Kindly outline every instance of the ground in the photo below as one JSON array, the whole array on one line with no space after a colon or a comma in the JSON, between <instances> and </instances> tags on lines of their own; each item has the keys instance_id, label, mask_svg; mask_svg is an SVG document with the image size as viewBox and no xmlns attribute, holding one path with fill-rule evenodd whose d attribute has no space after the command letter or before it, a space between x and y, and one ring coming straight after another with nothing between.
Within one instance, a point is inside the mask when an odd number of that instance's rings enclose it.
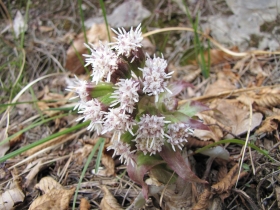
<instances>
[{"instance_id":1,"label":"ground","mask_svg":"<svg viewBox=\"0 0 280 210\"><path fill-rule=\"evenodd\" d=\"M111 28L124 27L128 30L142 22L143 42L144 49L150 56L163 54L168 63L169 72L174 71L172 81L183 81L189 84L177 97L179 106L187 105L192 108L193 119L203 123L207 129L197 126L179 154L191 175L184 175L186 168L180 172L168 159L175 160L171 153L165 160L169 167L165 177L157 171L157 166L138 176L148 183L149 199L144 201L141 189L148 185L140 182L125 164L121 163L118 156L112 158L113 152L105 149L110 145L109 138L103 142L99 141L94 132L86 130L87 123L77 122L79 115L73 108L75 104L69 99L75 95L66 90L73 83L74 75L89 80L91 68L84 68L82 53L89 53L83 44L86 36L88 42L95 44L108 38L101 5L103 1L42 1L19 1L0 1L0 48L1 54L0 63L1 85L0 180L1 186L0 209L168 209L280 209L279 164L279 101L279 30L277 24L279 20L277 1L268 1L265 6L261 2L250 3L250 1L188 0L185 5L180 1L159 0L151 1L104 1L108 21ZM28 23L20 29L21 21ZM99 163L99 171L94 170Z\"/></svg>"}]
</instances>

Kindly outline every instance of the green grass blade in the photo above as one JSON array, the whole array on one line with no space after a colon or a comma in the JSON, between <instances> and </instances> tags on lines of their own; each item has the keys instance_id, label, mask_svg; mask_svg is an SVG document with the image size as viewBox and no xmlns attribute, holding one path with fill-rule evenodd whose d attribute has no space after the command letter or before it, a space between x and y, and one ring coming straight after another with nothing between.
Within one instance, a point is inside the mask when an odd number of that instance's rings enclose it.
<instances>
[{"instance_id":1,"label":"green grass blade","mask_svg":"<svg viewBox=\"0 0 280 210\"><path fill-rule=\"evenodd\" d=\"M78 183L75 193L74 197L73 202L72 210L75 210L75 206L78 194L78 191L80 187L82 180L84 177L90 163L96 151L100 144L104 143L106 139L100 138L95 145L87 159L87 160L84 167Z\"/></svg>"},{"instance_id":2,"label":"green grass blade","mask_svg":"<svg viewBox=\"0 0 280 210\"><path fill-rule=\"evenodd\" d=\"M105 138L102 143L100 145L96 161L95 173L97 174L100 164L102 155L102 152L104 148L105 142Z\"/></svg>"},{"instance_id":3,"label":"green grass blade","mask_svg":"<svg viewBox=\"0 0 280 210\"><path fill-rule=\"evenodd\" d=\"M33 128L48 122L52 120L54 120L68 115L68 113L61 115L52 117L41 121L41 120L37 123L32 124L21 130L7 138L0 142L0 146L1 146L6 143L12 139L16 137Z\"/></svg>"},{"instance_id":4,"label":"green grass blade","mask_svg":"<svg viewBox=\"0 0 280 210\"><path fill-rule=\"evenodd\" d=\"M227 139L225 140L221 140L217 142L210 144L202 148L196 150L195 153L199 153L204 151L210 148L221 144L232 143L243 145L245 145L245 141L244 140L234 139ZM251 143L248 143L248 146L262 154L271 160L274 161L274 159L269 156L267 151L265 150L263 150L259 148L255 145Z\"/></svg>"},{"instance_id":5,"label":"green grass blade","mask_svg":"<svg viewBox=\"0 0 280 210\"><path fill-rule=\"evenodd\" d=\"M82 7L82 0L78 0L79 13L81 18L82 28L83 33L84 37L85 43L88 43L87 39L86 30L84 22L84 15Z\"/></svg>"},{"instance_id":6,"label":"green grass blade","mask_svg":"<svg viewBox=\"0 0 280 210\"><path fill-rule=\"evenodd\" d=\"M187 17L192 25L194 32L194 38L195 52L198 63L201 69L201 72L204 77L204 78L208 78L210 73L209 74L210 65L207 65L205 61L204 52L204 47L199 38L198 27L198 25L199 15L197 14L195 21L192 21L192 18L190 12L186 3L186 1L182 1L185 7ZM209 54L208 52L208 63L210 63L210 52ZM208 43L208 51L209 52L209 45ZM199 62L199 56L201 60Z\"/></svg>"},{"instance_id":7,"label":"green grass blade","mask_svg":"<svg viewBox=\"0 0 280 210\"><path fill-rule=\"evenodd\" d=\"M62 131L51 135L47 137L37 141L33 143L23 147L4 156L0 158L0 163L1 163L22 153L37 146L49 141L57 137L61 136L65 134L67 134L85 127L88 126L89 122L88 121L74 126L70 128L68 128Z\"/></svg>"},{"instance_id":8,"label":"green grass blade","mask_svg":"<svg viewBox=\"0 0 280 210\"><path fill-rule=\"evenodd\" d=\"M110 42L111 42L110 31L107 19L106 11L105 7L104 2L103 0L99 0L100 6L102 10L102 12L106 26L107 33L109 41Z\"/></svg>"}]
</instances>

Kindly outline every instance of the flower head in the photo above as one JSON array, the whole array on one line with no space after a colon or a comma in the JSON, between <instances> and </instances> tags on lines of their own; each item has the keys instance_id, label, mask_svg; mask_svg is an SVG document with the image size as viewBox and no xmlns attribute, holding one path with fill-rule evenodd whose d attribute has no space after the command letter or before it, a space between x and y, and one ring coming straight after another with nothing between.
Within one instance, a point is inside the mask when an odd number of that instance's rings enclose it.
<instances>
[{"instance_id":1,"label":"flower head","mask_svg":"<svg viewBox=\"0 0 280 210\"><path fill-rule=\"evenodd\" d=\"M167 68L167 62L164 58L154 57L153 59L148 56L146 60L145 67L142 69L138 68L143 72L143 86L144 84L143 92L148 94L149 95L153 95L155 96L155 100L157 103L158 99L158 95L166 90L171 93L171 91L167 88L167 84L166 79L171 78L171 74L174 72L167 73L165 72Z\"/></svg>"},{"instance_id":2,"label":"flower head","mask_svg":"<svg viewBox=\"0 0 280 210\"><path fill-rule=\"evenodd\" d=\"M78 121L82 119L84 119L84 121L90 120L91 121L89 127L88 125L87 130L91 130L89 131L95 130L99 136L103 127L102 122L103 124L103 115L102 110L103 112L103 107L101 103L96 99L91 99L93 100L88 101L82 105L81 109L82 110L78 112L83 114L83 117L82 117L76 120Z\"/></svg>"},{"instance_id":3,"label":"flower head","mask_svg":"<svg viewBox=\"0 0 280 210\"><path fill-rule=\"evenodd\" d=\"M137 149L141 150L146 155L148 152L151 155L161 151L161 148L164 143L164 138L169 136L164 133L164 129L165 123L169 123L169 121L164 121L164 117L159 117L155 115L151 115L145 114L147 115L143 115L140 119L140 120L139 124L138 122L139 128L136 134L137 136L135 140Z\"/></svg>"},{"instance_id":4,"label":"flower head","mask_svg":"<svg viewBox=\"0 0 280 210\"><path fill-rule=\"evenodd\" d=\"M111 49L108 45L103 45L100 41L99 45L100 46L96 48L91 44L90 43L91 46L85 44L87 48L89 48L91 52L91 55L88 55L84 54L86 63L85 67L86 66L91 65L93 70L92 77L92 82L95 82L96 84L106 78L106 82L110 82L110 79L112 74L118 67L117 62L118 58L116 54Z\"/></svg>"},{"instance_id":5,"label":"flower head","mask_svg":"<svg viewBox=\"0 0 280 210\"><path fill-rule=\"evenodd\" d=\"M85 80L81 80L76 76L75 75L75 79L74 84L75 82L76 86L71 86L73 85L68 86L66 90L69 91L73 91L77 93L77 96L76 96L70 99L80 98L80 102L74 107L74 110L78 109L79 110L81 108L82 104L88 101L88 95L89 97L88 89L92 86L89 82Z\"/></svg>"},{"instance_id":6,"label":"flower head","mask_svg":"<svg viewBox=\"0 0 280 210\"><path fill-rule=\"evenodd\" d=\"M174 151L175 151L175 146L179 147L181 150L183 146L183 142L187 142L187 137L193 132L191 128L190 128L188 124L182 123L175 123L173 124L169 124L168 126L168 130L167 132L169 136L167 140L167 142L171 144Z\"/></svg>"},{"instance_id":7,"label":"flower head","mask_svg":"<svg viewBox=\"0 0 280 210\"><path fill-rule=\"evenodd\" d=\"M115 38L117 41L114 46L114 48L119 52L116 54L126 56L127 58L131 56L132 52L133 51L137 51L138 49L138 48L142 47L141 41L143 40L141 29L141 25L140 23L134 32L132 28L131 28L129 32L126 32L124 28L118 28L118 31L112 29L118 36L119 37ZM132 60L133 61L134 57Z\"/></svg>"},{"instance_id":8,"label":"flower head","mask_svg":"<svg viewBox=\"0 0 280 210\"><path fill-rule=\"evenodd\" d=\"M107 150L112 150L113 148L114 152L113 157L116 155L120 155L120 158L119 158L122 163L127 164L125 163L129 164L129 161L134 167L134 160L132 159L132 155L136 150L131 151L131 149L130 145L124 142L120 141L113 141L112 146L111 144L108 148L107 146Z\"/></svg>"},{"instance_id":9,"label":"flower head","mask_svg":"<svg viewBox=\"0 0 280 210\"><path fill-rule=\"evenodd\" d=\"M132 126L136 124L135 123L131 116L127 115L123 109L119 108L114 108L116 109L109 109L109 112L103 112L105 113L104 120L104 128L102 132L102 134L104 134L111 131L114 131L112 139L115 139L116 134L118 138L118 142L120 140L120 136L126 131L128 131L133 135L134 135L131 129L132 129Z\"/></svg>"},{"instance_id":10,"label":"flower head","mask_svg":"<svg viewBox=\"0 0 280 210\"><path fill-rule=\"evenodd\" d=\"M137 92L139 89L139 82L131 79L120 79L120 81L119 82L115 84L117 86L111 97L116 99L112 102L111 106L116 106L114 105L120 104L120 108L128 112L128 113L132 113L134 108L135 103L139 101L139 96Z\"/></svg>"}]
</instances>

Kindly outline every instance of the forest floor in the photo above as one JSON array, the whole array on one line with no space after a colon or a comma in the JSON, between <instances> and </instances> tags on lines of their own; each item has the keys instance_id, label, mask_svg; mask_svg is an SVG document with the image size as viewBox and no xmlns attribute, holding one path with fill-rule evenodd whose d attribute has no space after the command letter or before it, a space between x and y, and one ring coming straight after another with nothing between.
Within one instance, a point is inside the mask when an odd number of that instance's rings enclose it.
<instances>
[{"instance_id":1,"label":"forest floor","mask_svg":"<svg viewBox=\"0 0 280 210\"><path fill-rule=\"evenodd\" d=\"M105 150L111 143L106 139L104 150L93 156L84 174L82 172L91 153L99 144L93 133L86 130L86 124L78 122L79 114L72 110L75 105L70 99L74 93L64 90L73 83L74 75L83 79L89 79L91 68L85 68L82 54L89 53L84 45L86 39L94 45L109 39L100 4L97 0L72 1L58 0L11 1L0 0L0 73L1 77L0 106L0 209L107 209L151 209L280 209L280 140L278 127L280 120L280 84L279 57L280 53L279 20L277 1L266 1L266 5L259 4L251 5L250 1L198 0L187 0L189 16L182 1L158 0L113 1L109 0L104 2L109 25L113 28L124 27L128 30L142 22L143 44L144 51L151 56L163 54L168 63L168 71L174 71L172 81L182 80L191 84L177 98L180 105L187 103L202 104L210 109L195 114L194 118L208 126L208 130L197 129L184 145L190 167L199 178L207 181L207 184L183 181L179 178L175 184L163 183L152 172L142 176L149 186L149 198L143 206L136 202L141 200L141 184L134 182L128 175L126 165L121 163L118 156L112 158L112 151ZM199 149L208 145L219 149L214 156ZM20 27L22 21L27 23L24 27ZM101 160L100 168L95 169ZM78 185L82 175L82 182Z\"/></svg>"}]
</instances>

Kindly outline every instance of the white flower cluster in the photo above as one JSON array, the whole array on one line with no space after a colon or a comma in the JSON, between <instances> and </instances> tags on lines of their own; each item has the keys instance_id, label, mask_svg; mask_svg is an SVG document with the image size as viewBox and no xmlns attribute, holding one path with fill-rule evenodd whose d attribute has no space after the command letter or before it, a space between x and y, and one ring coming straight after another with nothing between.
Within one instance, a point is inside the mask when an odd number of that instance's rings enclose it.
<instances>
[{"instance_id":1,"label":"white flower cluster","mask_svg":"<svg viewBox=\"0 0 280 210\"><path fill-rule=\"evenodd\" d=\"M137 151L130 148L134 148L141 151L145 154L153 155L161 151L162 147L166 141L171 144L174 151L176 146L181 149L190 129L183 124L170 124L171 122L166 120L163 114L155 112L157 114L147 114L151 112L148 107L144 112L138 113L138 103L142 97L148 97L153 96L158 103L160 94L166 91L172 94L168 87L168 80L173 72L167 73L167 61L162 57L157 57L151 58L147 56L141 60L141 55L145 55L142 51L141 45L142 37L140 24L135 31L131 28L127 33L123 28L115 32L118 36L115 42L110 45L99 43L99 48L92 45L86 45L91 51L91 55L85 55L86 66L92 66L92 82L76 79L76 84L68 87L68 90L75 91L80 99L79 104L75 106L79 113L84 115L77 120L91 121L87 129L91 131L95 131L97 135L111 135L111 140L112 144L108 149L114 149L114 155L119 155L122 162L133 164L133 154ZM102 90L102 85L106 86L106 84L113 88L108 92L109 96L106 103L99 98L103 96L92 97L96 87ZM133 136L134 140L127 142L122 141L121 136L128 132ZM135 69L135 65L129 66L132 63L144 64Z\"/></svg>"},{"instance_id":2,"label":"white flower cluster","mask_svg":"<svg viewBox=\"0 0 280 210\"><path fill-rule=\"evenodd\" d=\"M143 72L144 86L143 91L149 95L153 95L155 96L155 100L157 103L158 99L158 95L166 90L171 93L171 91L167 88L167 84L166 79L167 79L171 78L171 74L174 72L167 73L165 72L167 68L167 61L162 58L164 57L160 58L155 57L152 59L148 56L147 60L146 61L145 66L143 69L139 69Z\"/></svg>"},{"instance_id":3,"label":"white flower cluster","mask_svg":"<svg viewBox=\"0 0 280 210\"><path fill-rule=\"evenodd\" d=\"M137 149L141 150L146 155L148 152L151 155L161 151L161 148L164 143L165 137L170 137L164 133L165 122L166 123L171 123L168 121L164 121L164 117L159 117L154 115L150 115L146 114L148 115L144 115L140 118L140 122L138 123L139 127L139 128L137 132L137 136L135 140Z\"/></svg>"},{"instance_id":4,"label":"white flower cluster","mask_svg":"<svg viewBox=\"0 0 280 210\"><path fill-rule=\"evenodd\" d=\"M175 123L173 124L169 124L168 126L168 130L167 132L169 136L168 137L167 142L171 144L174 151L175 151L175 146L179 147L181 150L183 146L183 142L187 142L187 138L191 133L192 135L193 131L188 124L182 123Z\"/></svg>"}]
</instances>

